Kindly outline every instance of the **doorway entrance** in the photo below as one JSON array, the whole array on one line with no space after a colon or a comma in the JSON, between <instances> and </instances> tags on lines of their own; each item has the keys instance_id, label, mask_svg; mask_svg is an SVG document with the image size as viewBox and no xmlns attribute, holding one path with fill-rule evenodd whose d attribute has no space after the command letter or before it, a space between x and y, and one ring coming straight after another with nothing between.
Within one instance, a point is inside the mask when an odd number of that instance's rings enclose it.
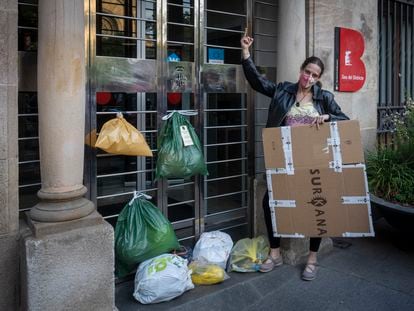
<instances>
[{"instance_id":1,"label":"doorway entrance","mask_svg":"<svg viewBox=\"0 0 414 311\"><path fill-rule=\"evenodd\" d=\"M114 225L121 210L130 199L135 189L152 196L154 202L171 221L182 244L191 246L203 231L222 230L229 233L235 239L248 236L251 231L251 186L254 175L254 112L247 103L246 86L240 63L240 38L251 18L250 2L245 0L222 1L218 0L98 0L90 2L89 17L89 62L87 132L98 134L103 124L121 112L128 121L141 131L154 154L153 158L112 155L86 146L85 183L89 190L89 197L107 221ZM189 118L200 138L209 172L209 176L197 176L187 179L171 179L155 180L158 133L164 122L161 118L172 110L195 110L198 114Z\"/></svg>"}]
</instances>

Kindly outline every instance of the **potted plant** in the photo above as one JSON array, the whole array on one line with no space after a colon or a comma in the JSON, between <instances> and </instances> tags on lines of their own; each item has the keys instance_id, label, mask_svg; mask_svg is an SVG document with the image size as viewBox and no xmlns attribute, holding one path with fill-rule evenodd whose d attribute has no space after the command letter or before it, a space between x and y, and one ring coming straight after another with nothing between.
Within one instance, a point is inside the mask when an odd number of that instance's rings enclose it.
<instances>
[{"instance_id":1,"label":"potted plant","mask_svg":"<svg viewBox=\"0 0 414 311\"><path fill-rule=\"evenodd\" d=\"M371 201L373 208L378 210L388 223L397 229L405 232L414 233L414 103L411 97L407 97L405 111L401 114L394 114L390 116L390 120L394 126L394 142L393 146L379 147L374 152L370 152L367 157L367 173L369 186L371 193Z\"/></svg>"}]
</instances>

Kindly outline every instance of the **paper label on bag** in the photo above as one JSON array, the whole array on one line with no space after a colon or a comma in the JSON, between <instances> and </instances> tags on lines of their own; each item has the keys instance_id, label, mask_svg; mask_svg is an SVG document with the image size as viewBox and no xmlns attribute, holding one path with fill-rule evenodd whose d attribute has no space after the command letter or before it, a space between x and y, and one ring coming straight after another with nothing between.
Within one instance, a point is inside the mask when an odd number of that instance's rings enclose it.
<instances>
[{"instance_id":1,"label":"paper label on bag","mask_svg":"<svg viewBox=\"0 0 414 311\"><path fill-rule=\"evenodd\" d=\"M184 146L189 146L194 145L193 141L186 125L182 125L181 127L180 125L180 129L181 137L182 137Z\"/></svg>"}]
</instances>

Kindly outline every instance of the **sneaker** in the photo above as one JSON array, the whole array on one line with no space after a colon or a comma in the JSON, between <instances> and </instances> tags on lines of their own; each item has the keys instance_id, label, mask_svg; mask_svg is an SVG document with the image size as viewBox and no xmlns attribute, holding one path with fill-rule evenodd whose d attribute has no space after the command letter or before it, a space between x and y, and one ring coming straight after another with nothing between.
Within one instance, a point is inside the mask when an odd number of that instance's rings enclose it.
<instances>
[{"instance_id":1,"label":"sneaker","mask_svg":"<svg viewBox=\"0 0 414 311\"><path fill-rule=\"evenodd\" d=\"M274 259L269 255L267 259L260 265L259 271L264 273L272 271L275 267L278 267L282 265L283 263L282 255Z\"/></svg>"},{"instance_id":2,"label":"sneaker","mask_svg":"<svg viewBox=\"0 0 414 311\"><path fill-rule=\"evenodd\" d=\"M316 277L318 263L307 263L304 270L302 274L302 279L307 281L311 281L315 279Z\"/></svg>"}]
</instances>

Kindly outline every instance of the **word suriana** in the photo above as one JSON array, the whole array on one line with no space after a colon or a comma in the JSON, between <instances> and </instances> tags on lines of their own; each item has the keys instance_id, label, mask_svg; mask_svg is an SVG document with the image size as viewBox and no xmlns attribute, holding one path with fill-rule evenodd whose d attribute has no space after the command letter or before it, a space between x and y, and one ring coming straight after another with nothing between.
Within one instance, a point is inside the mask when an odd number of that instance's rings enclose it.
<instances>
[{"instance_id":1,"label":"word suriana","mask_svg":"<svg viewBox=\"0 0 414 311\"><path fill-rule=\"evenodd\" d=\"M323 235L327 233L325 213L327 212L322 208L326 205L327 201L323 196L323 192L322 183L320 175L320 169L310 169L309 172L311 176L312 192L313 197L308 203L314 210L314 214L316 223L316 227L319 236Z\"/></svg>"}]
</instances>

